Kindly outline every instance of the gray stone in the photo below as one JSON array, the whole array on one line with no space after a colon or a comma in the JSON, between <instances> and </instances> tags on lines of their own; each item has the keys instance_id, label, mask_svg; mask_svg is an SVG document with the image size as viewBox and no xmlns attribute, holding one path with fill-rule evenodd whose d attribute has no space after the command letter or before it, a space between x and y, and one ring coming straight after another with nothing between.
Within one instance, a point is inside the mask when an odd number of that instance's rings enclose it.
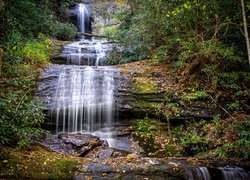
<instances>
[{"instance_id":1,"label":"gray stone","mask_svg":"<svg viewBox=\"0 0 250 180\"><path fill-rule=\"evenodd\" d=\"M104 149L98 152L97 157L102 158L108 158L112 157L112 156L114 152L114 150L109 148L108 149Z\"/></svg>"},{"instance_id":2,"label":"gray stone","mask_svg":"<svg viewBox=\"0 0 250 180\"><path fill-rule=\"evenodd\" d=\"M95 173L102 172L100 173L107 172L105 173L111 172L113 171L113 167L108 165L97 163L93 163L88 166L88 171L91 172Z\"/></svg>"}]
</instances>

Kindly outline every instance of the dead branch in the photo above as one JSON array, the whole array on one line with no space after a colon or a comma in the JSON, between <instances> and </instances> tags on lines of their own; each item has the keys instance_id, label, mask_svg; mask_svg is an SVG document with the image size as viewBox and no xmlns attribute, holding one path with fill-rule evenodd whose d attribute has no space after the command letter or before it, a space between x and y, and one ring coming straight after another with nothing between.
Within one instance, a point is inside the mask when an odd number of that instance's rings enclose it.
<instances>
[{"instance_id":1,"label":"dead branch","mask_svg":"<svg viewBox=\"0 0 250 180\"><path fill-rule=\"evenodd\" d=\"M216 103L220 108L234 120L236 121L236 119L224 108L210 95L209 97L210 97L212 101Z\"/></svg>"}]
</instances>

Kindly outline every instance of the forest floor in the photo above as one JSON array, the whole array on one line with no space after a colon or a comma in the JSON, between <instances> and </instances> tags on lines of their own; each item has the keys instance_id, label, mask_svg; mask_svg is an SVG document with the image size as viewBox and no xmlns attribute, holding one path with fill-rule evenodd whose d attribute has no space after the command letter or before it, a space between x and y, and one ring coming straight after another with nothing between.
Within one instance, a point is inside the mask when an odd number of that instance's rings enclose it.
<instances>
[{"instance_id":1,"label":"forest floor","mask_svg":"<svg viewBox=\"0 0 250 180\"><path fill-rule=\"evenodd\" d=\"M211 168L218 167L233 167L237 166L249 169L250 165L249 161L245 159L226 158L217 158L203 159L191 157L185 157L187 158L179 157L153 158L145 157L141 157L135 154L129 154L126 156L106 158L85 158L65 155L52 152L38 146L33 146L29 149L19 150L11 148L1 148L0 170L1 169L0 177L10 179L22 178L35 179L69 179L75 177L83 179L91 179L95 177L113 177L120 178L123 176L130 174L135 175L133 174L141 175L146 177L151 176L156 177L162 173L166 173L170 176L181 178L186 177L189 172L184 170L206 166Z\"/></svg>"}]
</instances>

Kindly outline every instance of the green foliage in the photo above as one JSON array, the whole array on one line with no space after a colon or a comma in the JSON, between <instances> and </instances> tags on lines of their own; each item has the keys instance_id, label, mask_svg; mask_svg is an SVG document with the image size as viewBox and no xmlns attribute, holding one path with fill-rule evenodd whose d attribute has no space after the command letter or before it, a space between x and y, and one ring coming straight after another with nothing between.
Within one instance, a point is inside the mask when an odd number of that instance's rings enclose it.
<instances>
[{"instance_id":1,"label":"green foliage","mask_svg":"<svg viewBox=\"0 0 250 180\"><path fill-rule=\"evenodd\" d=\"M210 40L216 38L221 35L221 31L227 30L228 26L224 24L220 28L218 33L216 28L215 23L220 23L220 20L227 22L241 20L241 15L239 9L239 4L233 1L229 1L226 5L222 0L209 2L204 0L200 1L188 1L184 2L168 1L155 1L145 0L147 1L138 0L133 2L136 10L132 15L130 11L125 11L123 10L117 14L116 18L122 22L117 33L117 38L125 47L129 47L131 51L137 54L146 52L149 56L153 51L154 59L167 60L168 56L167 55L169 50L172 49L178 50L173 42L181 39L181 42L176 42L185 49L179 48L178 54L181 54L183 59L199 47L198 42L201 42L205 40ZM230 30L235 31L239 31L239 30L230 26ZM230 7L238 7L234 9ZM242 42L244 40L241 35Z\"/></svg>"},{"instance_id":2,"label":"green foliage","mask_svg":"<svg viewBox=\"0 0 250 180\"><path fill-rule=\"evenodd\" d=\"M101 33L102 34L107 37L112 39L113 38L114 39L117 33L117 26L104 26L103 28L102 26Z\"/></svg>"},{"instance_id":3,"label":"green foliage","mask_svg":"<svg viewBox=\"0 0 250 180\"><path fill-rule=\"evenodd\" d=\"M137 132L138 131L142 133L149 134L155 134L157 132L157 128L156 127L160 125L160 121L158 120L146 118L142 119L137 119L133 121L135 124Z\"/></svg>"},{"instance_id":4,"label":"green foliage","mask_svg":"<svg viewBox=\"0 0 250 180\"><path fill-rule=\"evenodd\" d=\"M77 29L73 24L67 23L58 23L57 25L56 23L55 29L53 34L57 39L62 40L74 40L72 39L76 38L77 34Z\"/></svg>"},{"instance_id":5,"label":"green foliage","mask_svg":"<svg viewBox=\"0 0 250 180\"><path fill-rule=\"evenodd\" d=\"M250 158L250 118L248 117L249 118L245 121L240 121L233 124L235 124L234 129L237 129L238 131L238 138L236 142L233 142L234 146L234 153L238 154L237 155L237 156L245 158Z\"/></svg>"},{"instance_id":6,"label":"green foliage","mask_svg":"<svg viewBox=\"0 0 250 180\"><path fill-rule=\"evenodd\" d=\"M165 45L163 45L159 47L154 50L156 52L154 53L153 53L151 58L152 60L151 64L152 63L153 64L157 64L161 62L167 61L169 58L168 49L169 51L169 46Z\"/></svg>"},{"instance_id":7,"label":"green foliage","mask_svg":"<svg viewBox=\"0 0 250 180\"><path fill-rule=\"evenodd\" d=\"M183 92L183 96L182 94L183 100L188 101L192 101L201 99L205 99L208 98L207 92L204 90L196 90L195 88L191 88L190 91L191 92Z\"/></svg>"},{"instance_id":8,"label":"green foliage","mask_svg":"<svg viewBox=\"0 0 250 180\"><path fill-rule=\"evenodd\" d=\"M250 119L246 120L238 119L240 120L231 123L227 129L224 129L224 133L227 133L233 137L227 137L226 142L222 144L218 147L217 148L215 152L217 157L232 157L249 158L250 156L250 131L249 132L250 124ZM218 129L217 125L216 128L217 129Z\"/></svg>"},{"instance_id":9,"label":"green foliage","mask_svg":"<svg viewBox=\"0 0 250 180\"><path fill-rule=\"evenodd\" d=\"M55 164L58 169L58 171L60 171L66 174L66 173L73 172L76 168L77 162L71 159L67 158L62 158L57 160L56 159Z\"/></svg>"},{"instance_id":10,"label":"green foliage","mask_svg":"<svg viewBox=\"0 0 250 180\"><path fill-rule=\"evenodd\" d=\"M53 20L53 16L47 15L44 14L44 3L38 2L32 1L34 0L7 1L3 0L5 5L3 11L0 12L0 16L5 21L2 21L2 27L0 31L3 37L13 32L17 32L22 34L25 37L36 37L40 32L48 34L52 30Z\"/></svg>"},{"instance_id":11,"label":"green foliage","mask_svg":"<svg viewBox=\"0 0 250 180\"><path fill-rule=\"evenodd\" d=\"M18 150L23 149L28 149L30 147L30 143L27 139L24 139L20 140L17 144L17 148Z\"/></svg>"},{"instance_id":12,"label":"green foliage","mask_svg":"<svg viewBox=\"0 0 250 180\"><path fill-rule=\"evenodd\" d=\"M137 119L133 121L135 125L135 131L133 134L138 140L140 145L141 145L147 154L148 156L157 157L176 156L180 156L181 154L182 149L180 149L180 146L175 143L175 140L168 136L167 132L166 123L164 123L157 119L151 119L146 117L143 119Z\"/></svg>"},{"instance_id":13,"label":"green foliage","mask_svg":"<svg viewBox=\"0 0 250 180\"><path fill-rule=\"evenodd\" d=\"M5 63L4 67L5 69L6 76L11 77L23 77L27 75L28 75L31 70L31 67L27 64L22 64L18 63L13 65L8 65L10 64Z\"/></svg>"},{"instance_id":14,"label":"green foliage","mask_svg":"<svg viewBox=\"0 0 250 180\"><path fill-rule=\"evenodd\" d=\"M67 8L71 7L76 4L80 0L58 0L60 1L49 0L46 8L45 1L27 0L22 0L18 1L12 0L2 0L0 3L0 17L3 21L0 22L1 27L0 32L1 35L0 40L4 43L5 37L12 33L18 33L22 34L25 38L36 37L41 33L48 35L52 35L54 31L54 26L57 20L64 22L67 20L66 16Z\"/></svg>"},{"instance_id":15,"label":"green foliage","mask_svg":"<svg viewBox=\"0 0 250 180\"><path fill-rule=\"evenodd\" d=\"M180 72L188 68L190 63L197 62L198 65L194 68L194 72L187 73L187 77L194 74L198 76L194 81L202 81L206 83L208 88L218 89L229 92L239 99L246 96L246 91L249 87L249 70L246 53L245 40L243 35L237 24L241 24L242 19L240 3L232 0L226 2L222 0L216 1L207 1L203 0L199 1L163 1L138 0L133 1L135 10L134 12L123 9L115 15L120 24L114 37L124 47L123 52L115 51L108 60L113 64L125 63L138 60L150 58L152 64L162 63L163 61L172 62L176 65L176 69Z\"/></svg>"},{"instance_id":16,"label":"green foliage","mask_svg":"<svg viewBox=\"0 0 250 180\"><path fill-rule=\"evenodd\" d=\"M25 41L27 40L22 39L20 34L15 34L15 33L11 35L10 40L8 43L8 46L4 48L3 64L5 75L8 77L18 77L27 75L31 70L31 69L30 65L34 64L40 66L42 66L48 63L50 52L51 40L45 37L44 35L40 34L37 40L31 40Z\"/></svg>"},{"instance_id":17,"label":"green foliage","mask_svg":"<svg viewBox=\"0 0 250 180\"><path fill-rule=\"evenodd\" d=\"M3 57L0 59L2 67L1 72L1 79L0 108L0 145L17 144L18 148L25 148L29 146L30 139L36 138L44 135L44 131L40 129L40 127L44 119L44 114L39 103L31 97L32 92L36 86L38 71L38 69L48 63L51 45L51 40L47 37L53 35L70 40L76 36L76 29L72 24L64 23L55 24L56 20L60 20L64 21L63 17L56 17L56 15L60 15L65 12L67 7L72 6L78 1L76 0L61 0L57 1L51 0L46 8L45 1L27 0L22 0L18 1L14 0L0 0L0 50L3 51Z\"/></svg>"},{"instance_id":18,"label":"green foliage","mask_svg":"<svg viewBox=\"0 0 250 180\"><path fill-rule=\"evenodd\" d=\"M158 157L163 155L167 156L171 155L198 156L202 157L206 156L221 157L230 157L249 158L250 146L249 132L250 126L250 121L243 118L239 116L237 121L232 121L228 119L221 120L220 115L216 115L213 120L207 121L203 120L197 121L187 121L182 124L178 124L172 125L171 132L171 136L169 136L168 123L164 123L159 120L147 118L134 120L135 126L135 130L134 134L146 151L149 156L154 156ZM225 123L229 123L228 128L225 128Z\"/></svg>"},{"instance_id":19,"label":"green foliage","mask_svg":"<svg viewBox=\"0 0 250 180\"><path fill-rule=\"evenodd\" d=\"M123 55L124 52L117 48L118 47L113 47L111 50L111 52L110 50L105 58L105 62L108 64L112 65L119 64L121 62Z\"/></svg>"},{"instance_id":20,"label":"green foliage","mask_svg":"<svg viewBox=\"0 0 250 180\"><path fill-rule=\"evenodd\" d=\"M185 154L188 155L195 155L201 152L208 150L208 145L210 140L205 136L207 135L206 128L206 121L202 121L198 122L190 122L185 125L180 125L174 128L173 127L172 133L175 138L177 138L180 144L185 150Z\"/></svg>"},{"instance_id":21,"label":"green foliage","mask_svg":"<svg viewBox=\"0 0 250 180\"><path fill-rule=\"evenodd\" d=\"M49 61L49 49L51 45L51 41L50 40L46 38L42 38L42 39L35 40L31 40L27 42L26 43L24 46L22 51L23 57L28 63L33 64L40 64L42 65Z\"/></svg>"},{"instance_id":22,"label":"green foliage","mask_svg":"<svg viewBox=\"0 0 250 180\"><path fill-rule=\"evenodd\" d=\"M165 115L163 116L167 118L165 119L170 119L174 117L178 117L180 113L180 108L186 109L184 108L190 105L194 102L200 100L207 99L208 97L206 90L198 90L194 88L190 88L186 90L188 91L178 92L172 92L170 91L165 94L164 101L162 105L159 109L158 113L160 114L158 115Z\"/></svg>"},{"instance_id":23,"label":"green foliage","mask_svg":"<svg viewBox=\"0 0 250 180\"><path fill-rule=\"evenodd\" d=\"M30 97L23 93L9 93L1 97L0 108L0 145L12 144L20 141L20 146L23 146L25 140L29 140L31 138L36 138L41 137L45 132L39 128L44 119L44 114L40 108L38 102L34 101Z\"/></svg>"}]
</instances>

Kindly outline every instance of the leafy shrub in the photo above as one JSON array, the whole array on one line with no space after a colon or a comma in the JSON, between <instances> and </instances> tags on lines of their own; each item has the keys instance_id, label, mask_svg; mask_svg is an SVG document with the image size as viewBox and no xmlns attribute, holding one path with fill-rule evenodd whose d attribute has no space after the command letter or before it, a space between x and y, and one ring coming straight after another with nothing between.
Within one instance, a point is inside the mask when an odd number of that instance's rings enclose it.
<instances>
[{"instance_id":1,"label":"leafy shrub","mask_svg":"<svg viewBox=\"0 0 250 180\"><path fill-rule=\"evenodd\" d=\"M28 67L28 64L44 65L48 62L49 58L51 44L51 40L44 36L45 35L40 34L37 39L29 40L22 39L18 33L14 33L9 37L7 46L4 49L3 61L3 65L4 71L7 77L18 77L18 76L27 74L30 69L30 67Z\"/></svg>"},{"instance_id":2,"label":"leafy shrub","mask_svg":"<svg viewBox=\"0 0 250 180\"><path fill-rule=\"evenodd\" d=\"M31 67L27 64L22 64L18 63L13 65L11 65L7 63L4 64L5 70L5 74L6 72L7 77L13 78L14 77L23 77L27 75L29 75L27 74L31 71Z\"/></svg>"},{"instance_id":3,"label":"leafy shrub","mask_svg":"<svg viewBox=\"0 0 250 180\"><path fill-rule=\"evenodd\" d=\"M77 29L73 24L67 23L59 23L55 25L55 29L53 34L57 39L62 40L73 40L77 35Z\"/></svg>"},{"instance_id":4,"label":"leafy shrub","mask_svg":"<svg viewBox=\"0 0 250 180\"><path fill-rule=\"evenodd\" d=\"M208 145L209 141L207 137L205 136L207 135L206 130L206 124L208 124L204 121L199 121L201 122L190 122L185 125L186 126L181 125L177 126L178 127L173 128L172 132L174 137L177 138L180 144L185 150L186 155L194 155L204 151L208 149Z\"/></svg>"},{"instance_id":5,"label":"leafy shrub","mask_svg":"<svg viewBox=\"0 0 250 180\"><path fill-rule=\"evenodd\" d=\"M38 40L31 40L26 42L22 51L23 55L23 58L28 62L32 64L44 64L48 61L49 57L49 50L51 45L51 41L43 36L44 35L41 35Z\"/></svg>"},{"instance_id":6,"label":"leafy shrub","mask_svg":"<svg viewBox=\"0 0 250 180\"><path fill-rule=\"evenodd\" d=\"M115 38L115 37L117 33L117 26L106 26L102 28L101 33L102 34L107 37L111 38Z\"/></svg>"},{"instance_id":7,"label":"leafy shrub","mask_svg":"<svg viewBox=\"0 0 250 180\"><path fill-rule=\"evenodd\" d=\"M136 126L136 131L139 131L140 133L147 134L153 134L157 133L157 128L155 127L160 125L160 121L159 120L151 119L150 119L146 117L147 118L142 119L138 119L134 120L134 122Z\"/></svg>"},{"instance_id":8,"label":"leafy shrub","mask_svg":"<svg viewBox=\"0 0 250 180\"><path fill-rule=\"evenodd\" d=\"M35 101L30 98L30 97L23 93L15 93L11 92L1 97L0 106L0 145L12 144L20 142L20 145L24 144L25 140L29 140L32 138L36 138L40 137L44 135L44 131L39 128L43 122L45 117L43 111L39 107L40 105Z\"/></svg>"}]
</instances>

